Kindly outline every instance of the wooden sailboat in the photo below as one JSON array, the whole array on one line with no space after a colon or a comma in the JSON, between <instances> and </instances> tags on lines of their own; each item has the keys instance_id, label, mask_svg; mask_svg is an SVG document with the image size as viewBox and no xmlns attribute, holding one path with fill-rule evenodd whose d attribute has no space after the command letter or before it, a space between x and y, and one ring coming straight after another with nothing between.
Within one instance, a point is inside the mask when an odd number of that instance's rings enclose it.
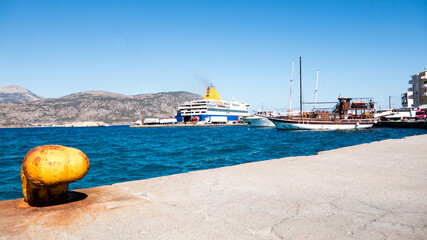
<instances>
[{"instance_id":1,"label":"wooden sailboat","mask_svg":"<svg viewBox=\"0 0 427 240\"><path fill-rule=\"evenodd\" d=\"M296 116L287 116L268 118L274 123L278 129L285 130L334 130L357 129L371 128L375 122L375 118L373 117L374 105L372 98L362 98L355 101L351 98L345 98L339 97L338 102L331 111L319 110L315 108L311 111L303 112L302 91L302 85L301 56L300 58L300 113ZM315 105L317 100L317 88L318 74L317 74L315 98Z\"/></svg>"}]
</instances>

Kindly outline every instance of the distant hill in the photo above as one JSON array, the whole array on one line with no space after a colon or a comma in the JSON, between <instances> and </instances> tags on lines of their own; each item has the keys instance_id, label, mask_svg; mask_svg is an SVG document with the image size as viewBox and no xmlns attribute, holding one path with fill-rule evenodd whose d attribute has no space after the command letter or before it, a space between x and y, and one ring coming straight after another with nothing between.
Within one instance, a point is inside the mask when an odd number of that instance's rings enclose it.
<instances>
[{"instance_id":1,"label":"distant hill","mask_svg":"<svg viewBox=\"0 0 427 240\"><path fill-rule=\"evenodd\" d=\"M4 86L0 87L0 103L26 103L38 100L43 99L43 98L37 95L26 89L16 85L10 85L8 86Z\"/></svg>"},{"instance_id":2,"label":"distant hill","mask_svg":"<svg viewBox=\"0 0 427 240\"><path fill-rule=\"evenodd\" d=\"M73 94L58 98L47 98L25 103L4 103L0 104L0 126L29 126L42 125L46 126L61 125L72 122L83 122L87 121L104 122L108 124L129 124L141 119L149 117L173 117L176 112L177 107L184 102L202 98L202 96L184 91L176 92L164 92L152 94L142 94L133 96L129 96L115 93L100 91L87 91Z\"/></svg>"}]
</instances>

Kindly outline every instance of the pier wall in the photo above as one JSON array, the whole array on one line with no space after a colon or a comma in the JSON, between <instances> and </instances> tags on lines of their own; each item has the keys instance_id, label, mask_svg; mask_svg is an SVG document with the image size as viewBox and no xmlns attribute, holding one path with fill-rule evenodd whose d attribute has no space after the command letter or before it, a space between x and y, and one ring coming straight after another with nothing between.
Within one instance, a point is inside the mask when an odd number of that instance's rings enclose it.
<instances>
[{"instance_id":1,"label":"pier wall","mask_svg":"<svg viewBox=\"0 0 427 240\"><path fill-rule=\"evenodd\" d=\"M87 196L82 200L60 205L40 208L29 207L22 199L0 201L0 239L228 239L427 239L427 135L381 141L322 152L313 156L283 158L214 169L117 184L74 191Z\"/></svg>"}]
</instances>

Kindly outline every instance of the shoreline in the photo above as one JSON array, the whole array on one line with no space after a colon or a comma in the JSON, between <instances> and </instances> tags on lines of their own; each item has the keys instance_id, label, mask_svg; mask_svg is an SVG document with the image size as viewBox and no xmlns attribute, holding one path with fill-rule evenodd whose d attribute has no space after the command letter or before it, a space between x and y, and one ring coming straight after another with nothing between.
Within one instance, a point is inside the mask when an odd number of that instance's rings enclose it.
<instances>
[{"instance_id":1,"label":"shoreline","mask_svg":"<svg viewBox=\"0 0 427 240\"><path fill-rule=\"evenodd\" d=\"M305 239L309 238L332 239L377 239L381 238L402 239L425 239L427 235L427 214L425 210L427 206L427 164L425 160L427 139L427 134L397 139L391 139L320 152L316 155L276 159L147 179L73 191L88 195L85 199L61 205L39 208L28 207L21 199L0 201L0 238L11 239L31 238L50 239L88 238L93 239L141 238L152 239Z\"/></svg>"},{"instance_id":2,"label":"shoreline","mask_svg":"<svg viewBox=\"0 0 427 240\"><path fill-rule=\"evenodd\" d=\"M232 126L248 126L248 124L244 123L233 123L229 124L165 124L143 125L130 125L130 128L157 128L172 127L170 128L177 127L213 127Z\"/></svg>"},{"instance_id":3,"label":"shoreline","mask_svg":"<svg viewBox=\"0 0 427 240\"><path fill-rule=\"evenodd\" d=\"M88 128L107 127L124 126L129 126L129 124L120 124L116 125L112 124L111 125L103 126L62 126L64 125L58 126L60 125L56 126L52 125L53 126L0 126L0 129L13 129L30 128Z\"/></svg>"},{"instance_id":4,"label":"shoreline","mask_svg":"<svg viewBox=\"0 0 427 240\"><path fill-rule=\"evenodd\" d=\"M232 126L248 126L248 124L242 123L240 124L189 124L185 124L163 125L143 125L137 126L130 124L120 124L116 125L112 124L104 126L63 126L65 125L59 126L0 126L0 129L14 129L35 128L96 128L101 127L99 128L108 127L118 127L118 126L134 128L152 128L173 127L211 127Z\"/></svg>"}]
</instances>

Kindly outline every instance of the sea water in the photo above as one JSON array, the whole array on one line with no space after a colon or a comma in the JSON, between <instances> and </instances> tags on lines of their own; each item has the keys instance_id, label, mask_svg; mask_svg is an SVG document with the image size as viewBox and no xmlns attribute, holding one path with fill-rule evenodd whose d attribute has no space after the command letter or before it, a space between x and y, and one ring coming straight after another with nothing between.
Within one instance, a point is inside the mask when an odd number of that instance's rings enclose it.
<instances>
[{"instance_id":1,"label":"sea water","mask_svg":"<svg viewBox=\"0 0 427 240\"><path fill-rule=\"evenodd\" d=\"M376 128L365 130L337 131L285 131L272 128L250 128L241 126L169 128L130 128L126 126L116 126L112 127L80 128L26 128L0 129L0 200L22 198L20 171L23 158L28 151L37 146L50 144L61 145L78 148L86 154L90 161L90 169L86 176L78 182L70 184L70 189L76 189L93 187L127 181L144 179L198 170L222 167L257 161L294 156L312 155L322 151L381 140L422 134L426 134L427 130L421 129L406 129Z\"/></svg>"}]
</instances>

